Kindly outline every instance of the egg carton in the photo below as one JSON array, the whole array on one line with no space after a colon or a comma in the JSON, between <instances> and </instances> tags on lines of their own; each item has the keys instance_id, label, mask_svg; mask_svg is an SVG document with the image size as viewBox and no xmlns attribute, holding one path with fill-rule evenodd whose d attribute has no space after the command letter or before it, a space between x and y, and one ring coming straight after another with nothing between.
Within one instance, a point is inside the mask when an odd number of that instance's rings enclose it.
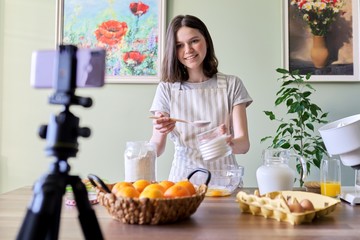
<instances>
[{"instance_id":1,"label":"egg carton","mask_svg":"<svg viewBox=\"0 0 360 240\"><path fill-rule=\"evenodd\" d=\"M314 193L297 191L285 191L273 192L263 195L259 194L258 189L252 194L247 194L246 192L240 191L236 196L236 200L239 204L240 210L245 213L262 216L265 218L275 219L278 221L284 221L294 225L311 222L316 219L329 214L335 210L336 206L340 201L340 200ZM314 210L306 210L303 212L292 212L289 207L289 202L300 202L305 199L310 200L314 207Z\"/></svg>"}]
</instances>

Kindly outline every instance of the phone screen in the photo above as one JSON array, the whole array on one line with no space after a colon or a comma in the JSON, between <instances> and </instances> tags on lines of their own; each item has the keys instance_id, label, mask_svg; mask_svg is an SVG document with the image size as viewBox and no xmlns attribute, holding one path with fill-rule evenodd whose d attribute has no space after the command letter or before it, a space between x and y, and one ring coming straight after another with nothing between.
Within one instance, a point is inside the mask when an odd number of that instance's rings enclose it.
<instances>
[{"instance_id":1,"label":"phone screen","mask_svg":"<svg viewBox=\"0 0 360 240\"><path fill-rule=\"evenodd\" d=\"M103 87L105 80L105 56L106 54L104 49L91 49L79 48L76 53L77 60L76 83L77 87L81 88L92 87ZM31 63L31 86L35 88L55 88L58 76L58 68L57 63L59 54L59 50L42 50L33 52Z\"/></svg>"}]
</instances>

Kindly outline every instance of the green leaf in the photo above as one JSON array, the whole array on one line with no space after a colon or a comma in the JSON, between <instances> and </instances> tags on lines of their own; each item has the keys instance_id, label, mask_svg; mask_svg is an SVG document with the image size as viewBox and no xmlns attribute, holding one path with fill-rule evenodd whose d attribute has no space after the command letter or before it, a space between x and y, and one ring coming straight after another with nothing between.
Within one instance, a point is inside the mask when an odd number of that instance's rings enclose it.
<instances>
[{"instance_id":1,"label":"green leaf","mask_svg":"<svg viewBox=\"0 0 360 240\"><path fill-rule=\"evenodd\" d=\"M263 142L267 140L267 139L271 139L273 137L271 136L267 136L263 138L259 141L262 142Z\"/></svg>"},{"instance_id":2,"label":"green leaf","mask_svg":"<svg viewBox=\"0 0 360 240\"><path fill-rule=\"evenodd\" d=\"M308 128L313 131L314 131L314 127L313 124L309 123L306 124L307 128Z\"/></svg>"},{"instance_id":3,"label":"green leaf","mask_svg":"<svg viewBox=\"0 0 360 240\"><path fill-rule=\"evenodd\" d=\"M317 91L309 84L304 85L308 88L314 90L312 91Z\"/></svg>"},{"instance_id":4,"label":"green leaf","mask_svg":"<svg viewBox=\"0 0 360 240\"><path fill-rule=\"evenodd\" d=\"M307 91L302 94L304 98L305 98L311 95L311 92Z\"/></svg>"},{"instance_id":5,"label":"green leaf","mask_svg":"<svg viewBox=\"0 0 360 240\"><path fill-rule=\"evenodd\" d=\"M316 167L320 168L321 163L321 159L313 159L313 162Z\"/></svg>"},{"instance_id":6,"label":"green leaf","mask_svg":"<svg viewBox=\"0 0 360 240\"><path fill-rule=\"evenodd\" d=\"M304 112L304 113L301 118L303 122L307 121L310 117L309 113L308 112Z\"/></svg>"},{"instance_id":7,"label":"green leaf","mask_svg":"<svg viewBox=\"0 0 360 240\"><path fill-rule=\"evenodd\" d=\"M306 74L306 80L309 80L310 79L312 74L310 72Z\"/></svg>"},{"instance_id":8,"label":"green leaf","mask_svg":"<svg viewBox=\"0 0 360 240\"><path fill-rule=\"evenodd\" d=\"M264 111L265 115L266 115L271 119L269 120L274 120L276 118L273 112L271 111Z\"/></svg>"},{"instance_id":9,"label":"green leaf","mask_svg":"<svg viewBox=\"0 0 360 240\"><path fill-rule=\"evenodd\" d=\"M282 86L286 86L293 83L293 81L287 81L283 83Z\"/></svg>"},{"instance_id":10,"label":"green leaf","mask_svg":"<svg viewBox=\"0 0 360 240\"><path fill-rule=\"evenodd\" d=\"M324 113L320 116L321 120L322 118L326 118L328 115L328 113Z\"/></svg>"},{"instance_id":11,"label":"green leaf","mask_svg":"<svg viewBox=\"0 0 360 240\"><path fill-rule=\"evenodd\" d=\"M292 105L293 103L293 99L288 99L286 102L286 106L288 107Z\"/></svg>"},{"instance_id":12,"label":"green leaf","mask_svg":"<svg viewBox=\"0 0 360 240\"><path fill-rule=\"evenodd\" d=\"M283 74L287 74L290 72L288 70L281 68L277 68L276 71Z\"/></svg>"},{"instance_id":13,"label":"green leaf","mask_svg":"<svg viewBox=\"0 0 360 240\"><path fill-rule=\"evenodd\" d=\"M289 108L288 113L294 113L303 111L303 107L300 103L296 102L295 102L290 106L290 110Z\"/></svg>"},{"instance_id":14,"label":"green leaf","mask_svg":"<svg viewBox=\"0 0 360 240\"><path fill-rule=\"evenodd\" d=\"M289 149L290 148L290 144L287 142L283 144L282 143L281 148L285 149Z\"/></svg>"},{"instance_id":15,"label":"green leaf","mask_svg":"<svg viewBox=\"0 0 360 240\"><path fill-rule=\"evenodd\" d=\"M292 77L293 76L295 75L299 76L300 70L298 69L294 70L291 72Z\"/></svg>"},{"instance_id":16,"label":"green leaf","mask_svg":"<svg viewBox=\"0 0 360 240\"><path fill-rule=\"evenodd\" d=\"M277 148L281 146L282 144L286 143L286 140L282 139L279 139L281 140L276 140L278 141L274 142L274 147Z\"/></svg>"}]
</instances>

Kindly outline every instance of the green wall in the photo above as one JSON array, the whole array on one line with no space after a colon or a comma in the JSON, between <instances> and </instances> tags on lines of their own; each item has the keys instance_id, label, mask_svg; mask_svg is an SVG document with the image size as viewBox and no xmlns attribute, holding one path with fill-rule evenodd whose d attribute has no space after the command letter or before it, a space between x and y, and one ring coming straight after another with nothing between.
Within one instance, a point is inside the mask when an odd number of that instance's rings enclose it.
<instances>
[{"instance_id":1,"label":"green wall","mask_svg":"<svg viewBox=\"0 0 360 240\"><path fill-rule=\"evenodd\" d=\"M46 142L37 136L39 126L48 122L50 114L59 112L62 108L46 103L51 90L33 90L29 84L31 51L55 47L55 18L56 2L47 0L30 1L26 0L6 0L0 2L0 44L1 62L0 88L1 92L0 121L0 193L25 185L30 185L42 174L46 172L52 159L45 156L44 149ZM167 5L167 20L178 14L192 14L201 18L207 25L212 35L222 72L240 76L255 102L248 108L248 115L251 143L251 149L248 154L237 157L238 162L245 167L244 186L256 186L255 171L261 164L261 151L268 146L259 143L261 138L274 133L276 126L265 117L263 110L272 110L278 86L276 68L282 66L283 45L282 0L260 0L256 1L238 0L211 1L207 0L168 0ZM111 181L124 179L123 157L126 141L143 140L149 139L151 134L151 121L146 117L156 88L156 84L107 84L104 88L78 91L80 95L93 97L94 105L90 110L74 106L71 111L81 118L81 125L90 127L94 134L88 139L79 139L80 147L77 158L68 160L72 167L71 174L78 174L84 177L89 173L94 173ZM313 85L317 90L313 98L324 110L330 112L329 121L359 113L359 93L360 85L356 83L317 83ZM158 179L165 179L170 168L173 150L170 141L165 154L158 159ZM353 185L353 170L348 168L343 168L343 184ZM314 170L310 178L317 178L318 172Z\"/></svg>"}]
</instances>

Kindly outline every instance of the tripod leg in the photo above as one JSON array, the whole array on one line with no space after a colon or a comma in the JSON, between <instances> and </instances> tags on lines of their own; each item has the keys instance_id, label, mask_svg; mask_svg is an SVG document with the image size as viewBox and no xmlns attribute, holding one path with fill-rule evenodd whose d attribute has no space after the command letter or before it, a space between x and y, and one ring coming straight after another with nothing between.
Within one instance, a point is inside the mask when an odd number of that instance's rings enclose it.
<instances>
[{"instance_id":1,"label":"tripod leg","mask_svg":"<svg viewBox=\"0 0 360 240\"><path fill-rule=\"evenodd\" d=\"M64 193L66 184L65 185L66 180L54 175L48 175L39 179L34 188L34 193L32 201L28 209L24 220L18 235L17 238L19 240L24 239L28 240L51 239L57 239L58 237L60 216L62 201L62 197Z\"/></svg>"},{"instance_id":2,"label":"tripod leg","mask_svg":"<svg viewBox=\"0 0 360 240\"><path fill-rule=\"evenodd\" d=\"M95 239L99 240L103 239L102 233L94 211L90 203L88 198L88 194L84 184L78 176L69 176L69 182L72 187L75 198L76 203L79 213L79 219L84 235L86 239Z\"/></svg>"}]
</instances>

